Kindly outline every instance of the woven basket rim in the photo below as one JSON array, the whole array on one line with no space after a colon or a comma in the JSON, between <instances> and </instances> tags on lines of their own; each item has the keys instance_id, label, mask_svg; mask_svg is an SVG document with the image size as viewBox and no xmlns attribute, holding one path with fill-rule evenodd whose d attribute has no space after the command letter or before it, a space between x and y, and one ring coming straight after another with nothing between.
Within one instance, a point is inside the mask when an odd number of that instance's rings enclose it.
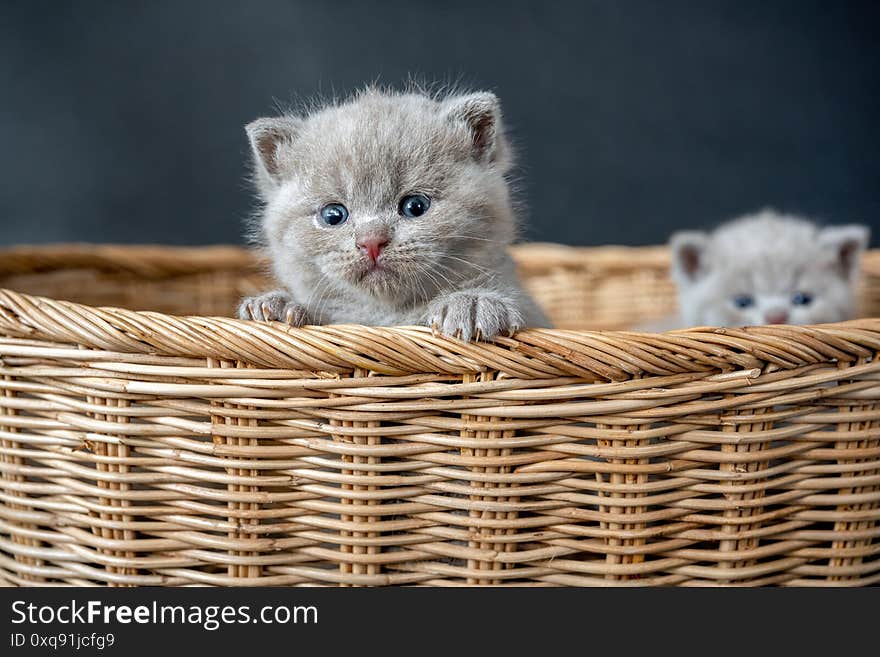
<instances>
[{"instance_id":1,"label":"woven basket rim","mask_svg":"<svg viewBox=\"0 0 880 657\"><path fill-rule=\"evenodd\" d=\"M156 312L92 306L0 289L0 328L7 336L113 352L165 358L239 360L263 367L343 374L356 367L387 375L472 373L493 369L514 378L543 379L570 377L592 380L617 381L638 377L755 369L770 366L783 369L866 358L880 345L880 319L870 318L817 326L771 326L736 328L699 327L663 333L534 329L480 343L468 343L432 333L427 327L377 327L341 325L294 328L278 323L255 323L227 317L181 316ZM58 269L85 268L156 278L229 269L256 270L264 266L251 250L235 245L188 246L63 243L0 249L0 275L49 272ZM668 250L662 246L637 247L617 246L582 247L547 243L525 243L512 247L519 266L527 270L626 266L637 255L640 267L668 268ZM865 254L868 267L880 266L879 250Z\"/></svg>"},{"instance_id":2,"label":"woven basket rim","mask_svg":"<svg viewBox=\"0 0 880 657\"><path fill-rule=\"evenodd\" d=\"M465 342L433 333L428 327L375 327L359 325L331 325L294 328L281 323L250 322L229 317L182 316L110 307L97 307L0 289L0 330L5 336L52 344L59 349L69 348L69 357L78 360L73 345L104 351L109 361L115 353L181 358L238 360L265 368L340 373L359 368L386 375L456 374L494 370L514 378L545 379L568 377L591 380L618 381L639 377L759 369L770 365L782 369L870 358L880 347L880 319L874 318L814 326L775 325L738 328L698 327L658 334L620 331L585 331L550 329L528 329L487 342ZM80 349L80 360L94 359L96 355Z\"/></svg>"}]
</instances>

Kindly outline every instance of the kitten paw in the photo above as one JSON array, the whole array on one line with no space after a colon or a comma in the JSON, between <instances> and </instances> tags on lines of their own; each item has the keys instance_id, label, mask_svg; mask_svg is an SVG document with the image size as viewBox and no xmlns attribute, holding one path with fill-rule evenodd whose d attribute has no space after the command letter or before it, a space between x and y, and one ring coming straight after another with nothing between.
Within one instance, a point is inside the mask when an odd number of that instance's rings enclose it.
<instances>
[{"instance_id":1,"label":"kitten paw","mask_svg":"<svg viewBox=\"0 0 880 657\"><path fill-rule=\"evenodd\" d=\"M252 297L244 298L239 307L238 314L240 319L259 321L281 321L297 328L310 322L306 309L301 305L293 301L291 297L285 292L275 291Z\"/></svg>"},{"instance_id":2,"label":"kitten paw","mask_svg":"<svg viewBox=\"0 0 880 657\"><path fill-rule=\"evenodd\" d=\"M466 341L473 339L488 339L502 333L513 333L523 325L523 318L519 308L506 297L494 292L483 292L465 291L451 294L440 298L431 303L427 311L426 324L446 335L459 338Z\"/></svg>"}]
</instances>

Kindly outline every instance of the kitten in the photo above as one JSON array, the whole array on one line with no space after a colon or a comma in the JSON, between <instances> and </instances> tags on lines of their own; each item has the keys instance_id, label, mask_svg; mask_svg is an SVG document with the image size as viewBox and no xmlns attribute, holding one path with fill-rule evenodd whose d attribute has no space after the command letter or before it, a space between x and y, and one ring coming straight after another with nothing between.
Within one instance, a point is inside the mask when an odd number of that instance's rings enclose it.
<instances>
[{"instance_id":1,"label":"kitten","mask_svg":"<svg viewBox=\"0 0 880 657\"><path fill-rule=\"evenodd\" d=\"M238 314L243 319L287 321L291 325L341 323L376 325L427 325L464 340L486 338L523 327L549 325L539 308L521 287L507 249L515 237L514 214L506 178L511 166L510 148L503 132L500 105L493 93L481 92L436 99L418 92L397 93L368 88L342 104L327 106L300 118L292 115L258 119L246 127L254 157L256 185L263 204L262 236L277 278L285 288L242 300Z\"/></svg>"},{"instance_id":2,"label":"kitten","mask_svg":"<svg viewBox=\"0 0 880 657\"><path fill-rule=\"evenodd\" d=\"M852 318L855 311L855 286L858 278L860 257L869 242L869 229L861 225L819 227L807 220L767 209L722 225L711 233L687 231L674 234L670 240L673 277L678 287L682 321L689 326L734 326L776 324L811 324L835 322Z\"/></svg>"}]
</instances>

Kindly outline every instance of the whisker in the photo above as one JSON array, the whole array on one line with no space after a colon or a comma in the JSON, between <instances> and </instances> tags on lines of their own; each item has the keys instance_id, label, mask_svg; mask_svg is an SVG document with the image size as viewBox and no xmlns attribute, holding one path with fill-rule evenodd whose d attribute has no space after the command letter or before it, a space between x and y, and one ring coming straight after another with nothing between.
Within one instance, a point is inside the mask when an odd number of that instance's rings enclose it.
<instances>
[{"instance_id":1,"label":"whisker","mask_svg":"<svg viewBox=\"0 0 880 657\"><path fill-rule=\"evenodd\" d=\"M464 259L445 254L439 257L448 258L460 262L474 269L490 280L495 280L497 273L482 266Z\"/></svg>"}]
</instances>

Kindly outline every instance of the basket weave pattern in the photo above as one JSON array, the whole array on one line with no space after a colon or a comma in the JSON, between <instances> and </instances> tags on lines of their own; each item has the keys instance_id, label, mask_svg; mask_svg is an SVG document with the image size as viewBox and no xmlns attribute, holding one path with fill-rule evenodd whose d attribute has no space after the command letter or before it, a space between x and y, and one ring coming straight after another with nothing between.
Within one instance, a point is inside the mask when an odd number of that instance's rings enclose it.
<instances>
[{"instance_id":1,"label":"basket weave pattern","mask_svg":"<svg viewBox=\"0 0 880 657\"><path fill-rule=\"evenodd\" d=\"M612 330L667 314L675 307L665 249L588 249L529 244L515 250L523 277L560 329L525 331L487 343L462 343L417 327L383 328L348 326L292 328L225 318L240 297L266 285L261 267L248 252L233 248L68 247L17 249L0 252L0 580L12 585L616 585L867 585L880 580L880 318L814 327L699 328L657 335ZM861 314L880 317L880 253L865 257Z\"/></svg>"}]
</instances>

